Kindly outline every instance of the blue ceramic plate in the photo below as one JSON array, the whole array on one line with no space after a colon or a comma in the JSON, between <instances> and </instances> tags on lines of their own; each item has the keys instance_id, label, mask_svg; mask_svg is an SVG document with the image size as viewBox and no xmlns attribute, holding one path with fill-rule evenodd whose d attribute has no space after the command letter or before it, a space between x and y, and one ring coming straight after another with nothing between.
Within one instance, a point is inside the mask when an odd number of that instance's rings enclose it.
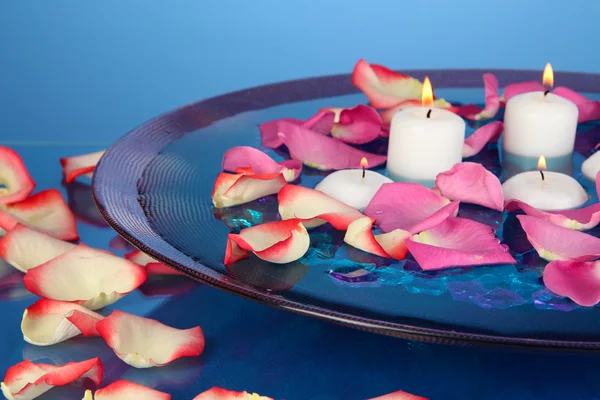
<instances>
[{"instance_id":1,"label":"blue ceramic plate","mask_svg":"<svg viewBox=\"0 0 600 400\"><path fill-rule=\"evenodd\" d=\"M311 231L311 246L305 257L290 265L273 265L252 257L225 268L223 262L227 233L278 218L275 196L237 207L214 210L210 196L215 178L220 171L222 153L236 144L260 147L259 123L283 117L307 118L321 108L331 106L350 106L367 101L352 85L348 74L287 82L254 88L224 95L186 106L145 123L116 142L100 161L94 177L94 196L103 216L122 236L147 253L199 280L239 295L287 310L378 333L421 340L480 342L501 344L592 349L600 348L600 315L597 308L583 308L546 290L541 279L544 263L531 248L515 216L463 204L458 215L492 225L520 264L423 272L411 258L401 262L379 258L345 246L340 233L325 226ZM467 103L483 100L482 70L452 70L448 71L407 71L411 75L422 78L427 74L436 85L436 94L452 102ZM596 202L594 186L580 175L580 165L600 139L600 125L582 123L579 127L576 149L571 169ZM600 75L557 72L556 82L600 99ZM496 145L490 145L471 161L479 162L500 176L503 171ZM540 71L496 70L501 86L513 82L540 79ZM325 174L306 167L300 180L303 186L314 187ZM379 140L364 147L371 152L385 153L385 142ZM287 156L268 150L273 157ZM470 126L469 135L477 126Z\"/></svg>"}]
</instances>

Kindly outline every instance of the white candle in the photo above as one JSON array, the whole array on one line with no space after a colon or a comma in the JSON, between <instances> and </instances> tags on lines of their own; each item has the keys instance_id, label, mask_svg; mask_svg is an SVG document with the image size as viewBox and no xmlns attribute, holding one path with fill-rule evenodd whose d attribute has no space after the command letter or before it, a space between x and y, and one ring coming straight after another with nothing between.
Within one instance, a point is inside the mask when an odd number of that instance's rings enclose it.
<instances>
[{"instance_id":1,"label":"white candle","mask_svg":"<svg viewBox=\"0 0 600 400\"><path fill-rule=\"evenodd\" d=\"M600 169L600 150L591 156L583 162L582 167L582 172L586 178L593 182L596 182L596 177Z\"/></svg>"},{"instance_id":2,"label":"white candle","mask_svg":"<svg viewBox=\"0 0 600 400\"><path fill-rule=\"evenodd\" d=\"M330 196L348 205L357 209L362 210L366 207L379 189L383 184L392 182L392 180L376 172L364 169L365 175L363 180L363 169L349 169L334 172L327 176L317 185L315 189L321 191Z\"/></svg>"}]
</instances>

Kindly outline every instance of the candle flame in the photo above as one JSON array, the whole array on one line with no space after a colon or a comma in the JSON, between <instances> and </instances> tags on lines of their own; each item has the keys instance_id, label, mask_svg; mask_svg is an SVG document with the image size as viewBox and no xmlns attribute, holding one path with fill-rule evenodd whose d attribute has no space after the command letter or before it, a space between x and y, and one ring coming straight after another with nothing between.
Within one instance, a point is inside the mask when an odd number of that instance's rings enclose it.
<instances>
[{"instance_id":1,"label":"candle flame","mask_svg":"<svg viewBox=\"0 0 600 400\"><path fill-rule=\"evenodd\" d=\"M542 155L541 154L538 160L538 170L542 171L547 169L546 161L545 157Z\"/></svg>"},{"instance_id":2,"label":"candle flame","mask_svg":"<svg viewBox=\"0 0 600 400\"><path fill-rule=\"evenodd\" d=\"M423 82L422 97L422 106L425 107L431 107L433 104L433 90L430 81L428 77L425 77L424 84Z\"/></svg>"},{"instance_id":3,"label":"candle flame","mask_svg":"<svg viewBox=\"0 0 600 400\"><path fill-rule=\"evenodd\" d=\"M543 84L547 87L551 89L553 87L554 83L554 76L552 67L550 63L547 63L544 70L543 75Z\"/></svg>"},{"instance_id":4,"label":"candle flame","mask_svg":"<svg viewBox=\"0 0 600 400\"><path fill-rule=\"evenodd\" d=\"M363 168L367 168L368 166L368 161L366 157L363 157L360 162L360 167Z\"/></svg>"}]
</instances>

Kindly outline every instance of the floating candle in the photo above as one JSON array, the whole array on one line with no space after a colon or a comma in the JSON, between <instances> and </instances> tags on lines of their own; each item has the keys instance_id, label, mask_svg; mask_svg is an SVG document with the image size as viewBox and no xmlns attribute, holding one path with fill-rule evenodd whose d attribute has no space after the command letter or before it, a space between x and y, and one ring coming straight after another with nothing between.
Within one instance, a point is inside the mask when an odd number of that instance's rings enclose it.
<instances>
[{"instance_id":1,"label":"floating candle","mask_svg":"<svg viewBox=\"0 0 600 400\"><path fill-rule=\"evenodd\" d=\"M413 107L396 113L392 118L391 122L387 164L389 175L395 180L417 181L424 183L433 181L439 173L449 170L456 164L461 162L465 135L465 124L464 120L452 112L438 108L433 108L433 95L431 85L427 77L423 86L422 107Z\"/></svg>"},{"instance_id":2,"label":"floating candle","mask_svg":"<svg viewBox=\"0 0 600 400\"><path fill-rule=\"evenodd\" d=\"M547 90L520 94L510 98L506 105L504 121L503 150L508 153L523 156L536 157L543 153L546 157L559 157L573 153L578 117L578 108L574 103ZM554 79L551 65L547 64L543 77L543 84L552 89Z\"/></svg>"},{"instance_id":3,"label":"floating candle","mask_svg":"<svg viewBox=\"0 0 600 400\"><path fill-rule=\"evenodd\" d=\"M364 157L361 161L361 169L352 169L336 171L324 178L315 188L316 189L350 206L360 210L364 209L369 203L379 189L383 184L392 182L392 180L374 171L367 170L368 164L368 160Z\"/></svg>"},{"instance_id":4,"label":"floating candle","mask_svg":"<svg viewBox=\"0 0 600 400\"><path fill-rule=\"evenodd\" d=\"M596 181L596 177L600 169L600 151L598 151L584 161L582 165L582 172L585 177L594 183Z\"/></svg>"},{"instance_id":5,"label":"floating candle","mask_svg":"<svg viewBox=\"0 0 600 400\"><path fill-rule=\"evenodd\" d=\"M546 167L544 156L540 156L538 164L538 171L530 171L518 174L507 180L502 186L503 193L505 201L512 200L519 200L540 210L549 211L553 211L573 209L581 206L588 201L588 197L582 186L573 178L567 175L556 172L549 171L545 171Z\"/></svg>"}]
</instances>

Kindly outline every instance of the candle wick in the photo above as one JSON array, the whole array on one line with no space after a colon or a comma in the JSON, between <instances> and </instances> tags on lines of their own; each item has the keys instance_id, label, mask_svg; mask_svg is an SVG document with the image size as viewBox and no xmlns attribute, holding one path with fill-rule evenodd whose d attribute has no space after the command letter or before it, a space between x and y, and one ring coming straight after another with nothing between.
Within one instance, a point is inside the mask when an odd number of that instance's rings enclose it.
<instances>
[{"instance_id":1,"label":"candle wick","mask_svg":"<svg viewBox=\"0 0 600 400\"><path fill-rule=\"evenodd\" d=\"M550 90L546 90L544 93L544 97L546 97L549 92L550 94Z\"/></svg>"},{"instance_id":2,"label":"candle wick","mask_svg":"<svg viewBox=\"0 0 600 400\"><path fill-rule=\"evenodd\" d=\"M428 118L430 118L432 111L432 109L429 109L426 116Z\"/></svg>"},{"instance_id":3,"label":"candle wick","mask_svg":"<svg viewBox=\"0 0 600 400\"><path fill-rule=\"evenodd\" d=\"M366 168L364 167L363 166L362 177L362 183L364 183L365 179L366 172Z\"/></svg>"},{"instance_id":4,"label":"candle wick","mask_svg":"<svg viewBox=\"0 0 600 400\"><path fill-rule=\"evenodd\" d=\"M545 181L545 176L542 170L539 170L542 180L543 181Z\"/></svg>"}]
</instances>

